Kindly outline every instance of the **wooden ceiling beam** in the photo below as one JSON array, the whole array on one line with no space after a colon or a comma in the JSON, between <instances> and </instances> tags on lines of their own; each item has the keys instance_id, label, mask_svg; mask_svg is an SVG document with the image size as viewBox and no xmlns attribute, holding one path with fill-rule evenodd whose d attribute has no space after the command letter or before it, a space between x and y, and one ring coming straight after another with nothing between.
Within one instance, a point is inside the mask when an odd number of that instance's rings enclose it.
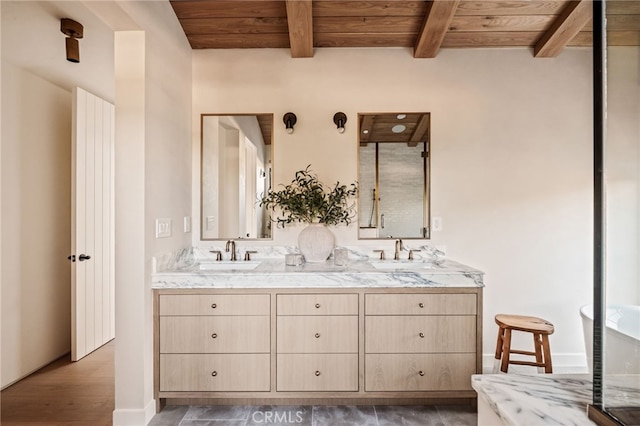
<instances>
[{"instance_id":1,"label":"wooden ceiling beam","mask_svg":"<svg viewBox=\"0 0 640 426\"><path fill-rule=\"evenodd\" d=\"M562 12L549 28L538 41L534 47L534 57L556 57L564 48L580 31L589 21L592 15L591 8L593 2L584 0L571 0L567 5Z\"/></svg>"},{"instance_id":2,"label":"wooden ceiling beam","mask_svg":"<svg viewBox=\"0 0 640 426\"><path fill-rule=\"evenodd\" d=\"M437 54L440 48L445 35L453 18L460 0L431 0L423 22L422 28L418 36L414 49L414 58L434 58Z\"/></svg>"},{"instance_id":3,"label":"wooden ceiling beam","mask_svg":"<svg viewBox=\"0 0 640 426\"><path fill-rule=\"evenodd\" d=\"M292 58L313 57L313 23L312 0L286 0L286 8L291 52Z\"/></svg>"},{"instance_id":4,"label":"wooden ceiling beam","mask_svg":"<svg viewBox=\"0 0 640 426\"><path fill-rule=\"evenodd\" d=\"M413 133L410 138L409 146L415 146L419 143L428 141L426 137L430 122L430 114L421 114L415 128Z\"/></svg>"}]
</instances>

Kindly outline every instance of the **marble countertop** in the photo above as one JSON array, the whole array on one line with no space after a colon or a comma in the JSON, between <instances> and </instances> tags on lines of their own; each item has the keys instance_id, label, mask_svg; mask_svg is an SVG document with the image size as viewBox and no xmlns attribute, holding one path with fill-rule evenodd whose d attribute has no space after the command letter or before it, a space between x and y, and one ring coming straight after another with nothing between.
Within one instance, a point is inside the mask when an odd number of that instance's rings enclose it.
<instances>
[{"instance_id":1,"label":"marble countertop","mask_svg":"<svg viewBox=\"0 0 640 426\"><path fill-rule=\"evenodd\" d=\"M506 425L520 426L567 425L596 425L587 417L587 405L592 403L592 375L582 374L548 374L528 375L499 373L501 374L472 375L472 385L478 394L479 398L483 398ZM607 402L609 406L637 404L640 399L637 376L607 376Z\"/></svg>"},{"instance_id":2,"label":"marble countertop","mask_svg":"<svg viewBox=\"0 0 640 426\"><path fill-rule=\"evenodd\" d=\"M374 268L369 260L361 257L349 259L348 264L341 266L335 265L332 260L320 263L306 263L300 266L285 266L284 257L256 259L260 264L254 269L234 269L232 264L229 269L200 270L200 262L212 262L211 258L203 259L186 252L156 259L152 276L152 288L157 289L180 288L281 288L380 287L483 287L483 272L450 260L441 260L437 262L395 262L399 267L381 270ZM242 264L243 260L236 263Z\"/></svg>"}]
</instances>

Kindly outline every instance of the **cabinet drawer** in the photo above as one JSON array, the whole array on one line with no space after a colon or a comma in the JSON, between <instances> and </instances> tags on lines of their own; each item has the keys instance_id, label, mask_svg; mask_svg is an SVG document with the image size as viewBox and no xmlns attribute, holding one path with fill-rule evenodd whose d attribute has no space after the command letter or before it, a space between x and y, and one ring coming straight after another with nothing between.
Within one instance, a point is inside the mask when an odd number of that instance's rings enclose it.
<instances>
[{"instance_id":1,"label":"cabinet drawer","mask_svg":"<svg viewBox=\"0 0 640 426\"><path fill-rule=\"evenodd\" d=\"M358 294L311 294L285 295L279 294L277 297L277 315L358 315Z\"/></svg>"},{"instance_id":2,"label":"cabinet drawer","mask_svg":"<svg viewBox=\"0 0 640 426\"><path fill-rule=\"evenodd\" d=\"M270 349L270 316L171 316L169 317L160 317L160 353L268 353Z\"/></svg>"},{"instance_id":3,"label":"cabinet drawer","mask_svg":"<svg viewBox=\"0 0 640 426\"><path fill-rule=\"evenodd\" d=\"M192 315L270 315L270 295L266 294L229 295L193 294L185 295L182 294L178 295L160 295L159 304L159 313L161 316Z\"/></svg>"},{"instance_id":4,"label":"cabinet drawer","mask_svg":"<svg viewBox=\"0 0 640 426\"><path fill-rule=\"evenodd\" d=\"M358 353L358 316L278 316L277 321L277 353Z\"/></svg>"},{"instance_id":5,"label":"cabinet drawer","mask_svg":"<svg viewBox=\"0 0 640 426\"><path fill-rule=\"evenodd\" d=\"M277 391L358 391L358 354L277 354Z\"/></svg>"},{"instance_id":6,"label":"cabinet drawer","mask_svg":"<svg viewBox=\"0 0 640 426\"><path fill-rule=\"evenodd\" d=\"M169 392L173 391L184 392L191 391L195 392L202 391L270 391L270 354L233 354L229 355L223 354L214 355L204 354L160 354L160 391Z\"/></svg>"},{"instance_id":7,"label":"cabinet drawer","mask_svg":"<svg viewBox=\"0 0 640 426\"><path fill-rule=\"evenodd\" d=\"M365 314L370 315L476 315L476 294L434 294L422 293L420 294L365 294Z\"/></svg>"},{"instance_id":8,"label":"cabinet drawer","mask_svg":"<svg viewBox=\"0 0 640 426\"><path fill-rule=\"evenodd\" d=\"M476 316L365 316L365 353L411 353L476 352Z\"/></svg>"},{"instance_id":9,"label":"cabinet drawer","mask_svg":"<svg viewBox=\"0 0 640 426\"><path fill-rule=\"evenodd\" d=\"M471 390L471 375L476 373L475 368L475 354L366 354L365 359L365 391L432 391Z\"/></svg>"}]
</instances>

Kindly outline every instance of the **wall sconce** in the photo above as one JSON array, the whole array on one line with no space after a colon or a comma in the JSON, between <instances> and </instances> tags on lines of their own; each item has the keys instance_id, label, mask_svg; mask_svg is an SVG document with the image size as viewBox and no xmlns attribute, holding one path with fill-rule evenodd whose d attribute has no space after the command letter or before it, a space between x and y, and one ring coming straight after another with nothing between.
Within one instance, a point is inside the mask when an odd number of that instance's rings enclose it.
<instances>
[{"instance_id":1,"label":"wall sconce","mask_svg":"<svg viewBox=\"0 0 640 426\"><path fill-rule=\"evenodd\" d=\"M68 18L62 18L60 28L61 32L67 36L65 43L66 43L66 59L71 62L78 63L80 62L79 47L78 39L83 38L83 27L80 23Z\"/></svg>"},{"instance_id":2,"label":"wall sconce","mask_svg":"<svg viewBox=\"0 0 640 426\"><path fill-rule=\"evenodd\" d=\"M297 122L297 118L295 114L291 112L287 112L283 117L283 121L285 125L286 131L287 133L292 134L294 130L294 126Z\"/></svg>"},{"instance_id":3,"label":"wall sconce","mask_svg":"<svg viewBox=\"0 0 640 426\"><path fill-rule=\"evenodd\" d=\"M342 112L337 112L333 117L333 121L336 125L339 133L344 133L345 129L345 123L347 122L347 118L345 114Z\"/></svg>"}]
</instances>

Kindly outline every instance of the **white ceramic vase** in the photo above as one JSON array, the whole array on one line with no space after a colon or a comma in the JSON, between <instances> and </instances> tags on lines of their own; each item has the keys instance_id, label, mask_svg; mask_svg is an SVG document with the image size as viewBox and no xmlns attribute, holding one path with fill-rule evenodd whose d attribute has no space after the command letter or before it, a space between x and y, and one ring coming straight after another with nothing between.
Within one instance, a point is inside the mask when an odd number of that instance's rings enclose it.
<instances>
[{"instance_id":1,"label":"white ceramic vase","mask_svg":"<svg viewBox=\"0 0 640 426\"><path fill-rule=\"evenodd\" d=\"M324 224L316 223L310 224L301 231L298 237L298 245L301 252L304 256L306 262L323 262L327 260L333 250L335 243L335 239L333 233Z\"/></svg>"}]
</instances>

